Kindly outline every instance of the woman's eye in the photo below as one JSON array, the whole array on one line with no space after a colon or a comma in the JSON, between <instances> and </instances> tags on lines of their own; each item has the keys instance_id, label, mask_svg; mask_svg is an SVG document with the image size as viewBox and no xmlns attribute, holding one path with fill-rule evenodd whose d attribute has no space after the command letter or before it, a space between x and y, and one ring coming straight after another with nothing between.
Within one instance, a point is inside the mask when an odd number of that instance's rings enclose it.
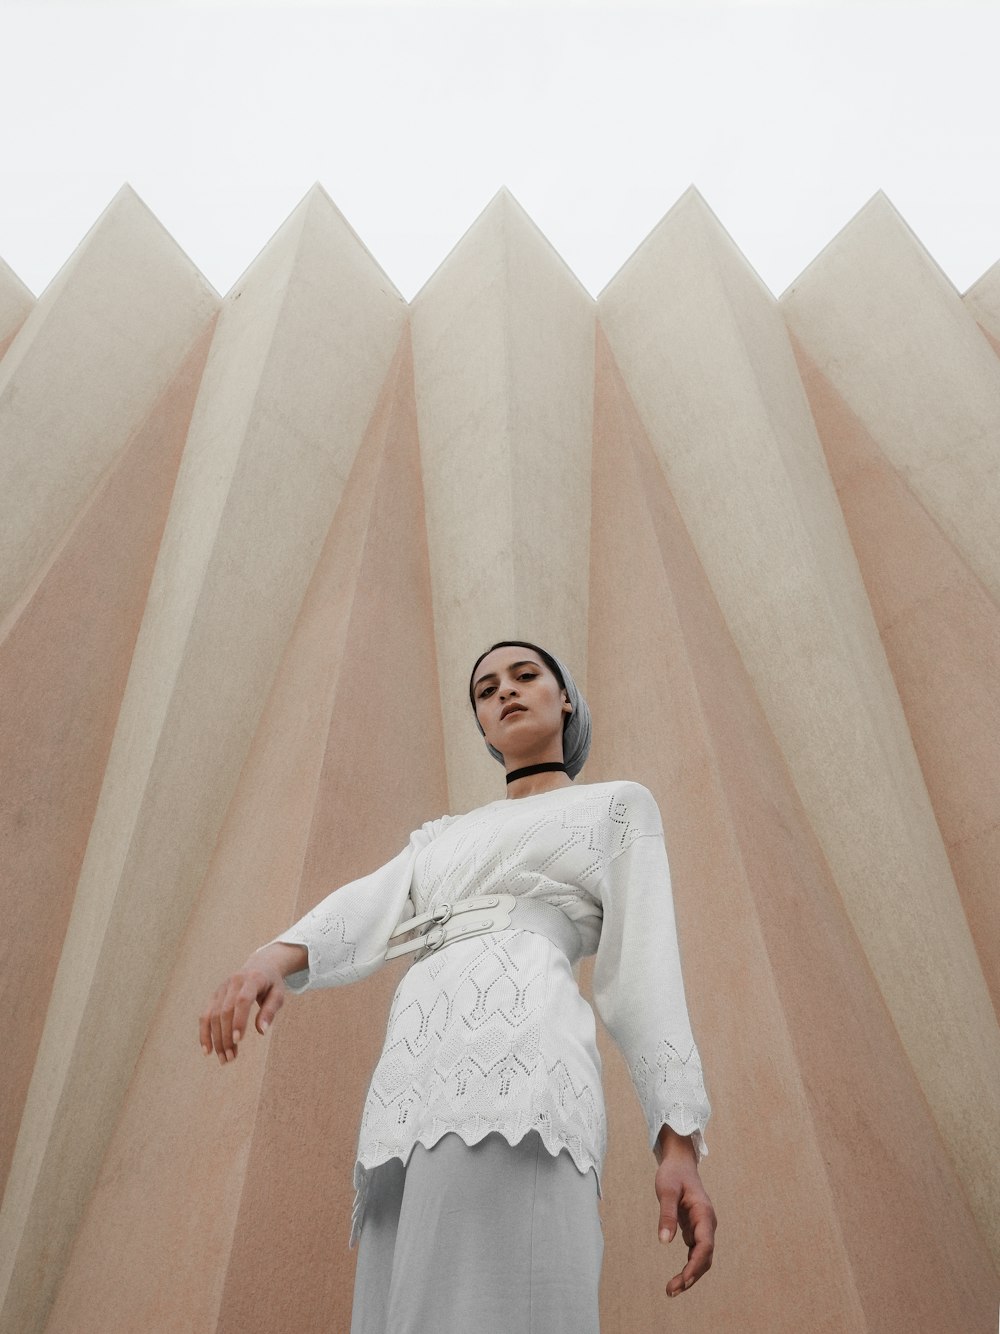
<instances>
[{"instance_id":1,"label":"woman's eye","mask_svg":"<svg viewBox=\"0 0 1000 1334\"><path fill-rule=\"evenodd\" d=\"M493 687L485 687L480 693L479 698L483 699L487 697L489 691L493 689Z\"/></svg>"}]
</instances>

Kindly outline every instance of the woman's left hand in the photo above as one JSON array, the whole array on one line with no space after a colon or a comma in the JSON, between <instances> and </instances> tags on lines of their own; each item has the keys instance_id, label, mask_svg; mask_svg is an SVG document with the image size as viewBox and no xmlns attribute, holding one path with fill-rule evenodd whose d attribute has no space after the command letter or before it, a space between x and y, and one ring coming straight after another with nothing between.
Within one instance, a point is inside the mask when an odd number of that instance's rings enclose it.
<instances>
[{"instance_id":1,"label":"woman's left hand","mask_svg":"<svg viewBox=\"0 0 1000 1334\"><path fill-rule=\"evenodd\" d=\"M659 1240L670 1243L678 1226L688 1247L688 1259L682 1270L670 1279L665 1292L671 1297L689 1288L712 1266L717 1216L698 1173L696 1153L689 1137L680 1137L668 1127L664 1127L659 1144L663 1154L655 1178L655 1189L660 1205Z\"/></svg>"}]
</instances>

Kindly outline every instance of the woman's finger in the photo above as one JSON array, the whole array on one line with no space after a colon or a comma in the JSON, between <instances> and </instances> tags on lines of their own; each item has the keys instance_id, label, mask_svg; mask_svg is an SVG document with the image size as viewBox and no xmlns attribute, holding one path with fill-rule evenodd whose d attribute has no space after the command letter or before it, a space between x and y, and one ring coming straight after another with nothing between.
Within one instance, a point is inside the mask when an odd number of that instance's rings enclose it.
<instances>
[{"instance_id":1,"label":"woman's finger","mask_svg":"<svg viewBox=\"0 0 1000 1334\"><path fill-rule=\"evenodd\" d=\"M232 1020L232 1034L235 1052L236 1046L241 1040L247 1029L251 1007L258 997L258 993L262 985L260 977L244 976L234 1000L234 1004Z\"/></svg>"},{"instance_id":2,"label":"woman's finger","mask_svg":"<svg viewBox=\"0 0 1000 1334\"><path fill-rule=\"evenodd\" d=\"M218 1056L220 1063L225 1064L225 1057L221 1031L220 1006L217 1004L213 1006L211 1018L211 1030L213 1047Z\"/></svg>"},{"instance_id":3,"label":"woman's finger","mask_svg":"<svg viewBox=\"0 0 1000 1334\"><path fill-rule=\"evenodd\" d=\"M667 1287L668 1294L673 1295L690 1287L711 1267L714 1251L715 1215L711 1205L706 1198L691 1205L690 1215L692 1224L693 1238L687 1263L679 1274L673 1277Z\"/></svg>"},{"instance_id":4,"label":"woman's finger","mask_svg":"<svg viewBox=\"0 0 1000 1334\"><path fill-rule=\"evenodd\" d=\"M659 1198L660 1210L658 1226L658 1236L661 1241L667 1241L672 1240L676 1230L678 1219L678 1202L679 1190L672 1185L661 1190Z\"/></svg>"},{"instance_id":5,"label":"woman's finger","mask_svg":"<svg viewBox=\"0 0 1000 1334\"><path fill-rule=\"evenodd\" d=\"M211 1015L210 1008L206 1007L199 1018L199 1039L201 1047L206 1055L211 1054L212 1048L211 1023Z\"/></svg>"},{"instance_id":6,"label":"woman's finger","mask_svg":"<svg viewBox=\"0 0 1000 1334\"><path fill-rule=\"evenodd\" d=\"M262 1000L256 1020L256 1026L259 1033L265 1034L272 1023L277 1013L284 1002L284 985L276 985L271 986Z\"/></svg>"},{"instance_id":7,"label":"woman's finger","mask_svg":"<svg viewBox=\"0 0 1000 1334\"><path fill-rule=\"evenodd\" d=\"M239 980L234 976L228 982L225 999L220 1011L220 1023L224 1054L227 1061L233 1060L237 1057L233 1038L233 1021L234 1009L239 988Z\"/></svg>"}]
</instances>

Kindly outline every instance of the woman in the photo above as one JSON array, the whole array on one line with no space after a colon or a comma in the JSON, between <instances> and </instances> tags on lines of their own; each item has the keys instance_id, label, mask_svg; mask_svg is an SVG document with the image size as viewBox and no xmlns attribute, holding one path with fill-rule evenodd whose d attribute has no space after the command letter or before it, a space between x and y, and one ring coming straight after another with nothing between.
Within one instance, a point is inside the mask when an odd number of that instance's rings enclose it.
<instances>
[{"instance_id":1,"label":"woman","mask_svg":"<svg viewBox=\"0 0 1000 1334\"><path fill-rule=\"evenodd\" d=\"M590 746L590 713L564 663L533 643L502 640L477 659L468 686L475 719L490 752L506 769L507 797L458 816L446 815L414 831L406 848L379 870L337 890L220 985L199 1020L202 1047L225 1064L235 1059L255 1000L258 1032L266 1033L287 992L358 981L395 956L413 960L394 994L384 1046L366 1098L356 1163L351 1246L360 1239L351 1334L444 1334L598 1332L598 1290L604 1245L597 1203L606 1145L606 1125L593 1011L579 992L573 967L595 952L594 1003L628 1062L655 1153L660 1240L670 1242L678 1226L688 1247L687 1264L665 1285L668 1297L687 1290L711 1266L717 1217L697 1172L710 1108L687 1013L660 812L647 788L626 780L574 786Z\"/></svg>"}]
</instances>

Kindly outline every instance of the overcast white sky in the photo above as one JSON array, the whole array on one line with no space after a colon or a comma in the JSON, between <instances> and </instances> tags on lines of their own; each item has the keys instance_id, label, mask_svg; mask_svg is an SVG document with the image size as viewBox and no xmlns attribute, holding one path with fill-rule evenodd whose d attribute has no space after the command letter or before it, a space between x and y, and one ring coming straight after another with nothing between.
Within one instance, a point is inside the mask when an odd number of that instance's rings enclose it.
<instances>
[{"instance_id":1,"label":"overcast white sky","mask_svg":"<svg viewBox=\"0 0 1000 1334\"><path fill-rule=\"evenodd\" d=\"M215 287L225 293L315 181L320 181L405 298L412 298L502 184L508 187L595 297L689 184L695 185L775 295L782 291L881 187L955 286L963 292L1000 257L1000 161L997 86L1000 69L1000 5L993 0L939 4L886 0L620 4L549 0L534 3L340 3L336 0L130 0L103 4L0 0L0 257L39 295L122 184L129 182Z\"/></svg>"}]
</instances>

